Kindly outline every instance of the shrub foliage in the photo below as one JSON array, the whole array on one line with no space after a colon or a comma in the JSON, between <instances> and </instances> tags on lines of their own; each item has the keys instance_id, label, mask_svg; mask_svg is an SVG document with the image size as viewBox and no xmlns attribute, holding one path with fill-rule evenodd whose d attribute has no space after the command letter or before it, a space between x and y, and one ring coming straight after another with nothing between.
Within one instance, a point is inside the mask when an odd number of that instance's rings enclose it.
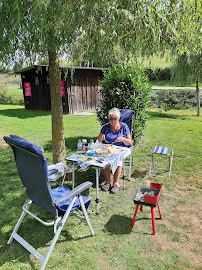
<instances>
[{"instance_id":1,"label":"shrub foliage","mask_svg":"<svg viewBox=\"0 0 202 270\"><path fill-rule=\"evenodd\" d=\"M147 116L146 110L148 105L149 99L149 94L151 90L151 87L147 77L145 74L143 69L136 65L135 66L123 65L116 65L110 68L109 68L104 71L104 79L100 82L102 99L100 101L100 106L97 110L97 116L99 120L102 125L108 122L108 112L111 108L116 107L120 109L130 109L135 111L135 115L133 125L133 139L135 140L142 135L144 127L146 122Z\"/></svg>"},{"instance_id":2,"label":"shrub foliage","mask_svg":"<svg viewBox=\"0 0 202 270\"><path fill-rule=\"evenodd\" d=\"M0 84L0 104L8 104L23 105L24 103L23 95L19 94L20 95L13 96L9 95L8 90L7 92L7 88L5 84Z\"/></svg>"},{"instance_id":3,"label":"shrub foliage","mask_svg":"<svg viewBox=\"0 0 202 270\"><path fill-rule=\"evenodd\" d=\"M196 107L197 103L196 98L196 94L195 90L153 90L151 94L150 105L151 107L155 107L165 109L163 110L167 111L171 109L187 109L192 107Z\"/></svg>"}]
</instances>

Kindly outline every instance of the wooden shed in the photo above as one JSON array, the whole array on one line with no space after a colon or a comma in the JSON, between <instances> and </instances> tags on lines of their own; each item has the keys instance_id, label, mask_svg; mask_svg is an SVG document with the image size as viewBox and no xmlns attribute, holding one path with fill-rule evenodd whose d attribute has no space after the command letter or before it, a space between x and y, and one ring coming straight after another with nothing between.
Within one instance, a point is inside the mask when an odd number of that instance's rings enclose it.
<instances>
[{"instance_id":1,"label":"wooden shed","mask_svg":"<svg viewBox=\"0 0 202 270\"><path fill-rule=\"evenodd\" d=\"M80 67L71 68L67 67L60 67L61 77L61 92L63 107L63 112L72 114L86 110L95 110L99 104L99 100L101 97L99 93L99 80L102 80L103 76L102 68ZM49 66L41 65L36 65L23 69L17 72L21 74L25 108L28 110L45 111L51 111L50 89L49 70Z\"/></svg>"}]
</instances>

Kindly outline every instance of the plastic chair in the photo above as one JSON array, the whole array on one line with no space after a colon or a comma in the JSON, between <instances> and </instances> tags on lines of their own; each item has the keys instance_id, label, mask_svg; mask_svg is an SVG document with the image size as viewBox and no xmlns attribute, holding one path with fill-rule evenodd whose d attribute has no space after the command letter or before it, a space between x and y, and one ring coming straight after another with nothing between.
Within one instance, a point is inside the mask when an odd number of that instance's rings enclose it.
<instances>
[{"instance_id":1,"label":"plastic chair","mask_svg":"<svg viewBox=\"0 0 202 270\"><path fill-rule=\"evenodd\" d=\"M59 163L55 164L52 164L48 166L48 175L49 181L56 181L61 178L62 178L62 185L63 185L66 175L66 174L69 169L69 167L64 165L63 163ZM11 134L10 137L13 138L25 141L27 141L27 140L17 135ZM44 154L44 150L42 146L38 144L32 142L32 144L39 148L42 153Z\"/></svg>"},{"instance_id":2,"label":"plastic chair","mask_svg":"<svg viewBox=\"0 0 202 270\"><path fill-rule=\"evenodd\" d=\"M150 166L149 171L149 175L152 176L156 176L166 178L170 178L171 174L172 163L173 157L173 148L163 147L155 146L153 149L152 154ZM154 165L154 154L157 155L165 155L169 157L169 163L168 168L164 168L156 167ZM168 171L168 176L166 176L158 174L152 174L152 170L155 169L159 171L161 170Z\"/></svg>"},{"instance_id":3,"label":"plastic chair","mask_svg":"<svg viewBox=\"0 0 202 270\"><path fill-rule=\"evenodd\" d=\"M66 174L69 169L69 167L64 165L63 163L58 163L54 164L48 165L48 175L49 181L56 181L61 178L62 178L62 185L63 185L66 175Z\"/></svg>"},{"instance_id":4,"label":"plastic chair","mask_svg":"<svg viewBox=\"0 0 202 270\"><path fill-rule=\"evenodd\" d=\"M9 239L7 244L11 244L14 238L17 241L40 261L42 261L41 270L45 268L55 244L70 213L78 209L81 209L89 227L92 235L94 235L94 232L86 211L92 198L81 196L81 192L91 187L92 183L88 181L76 187L72 191L64 185L62 185L52 190L48 179L47 160L40 148L42 147L28 141L19 139L18 138L4 137L4 140L12 147L19 176L27 194L27 199L23 206L23 211ZM30 215L41 223L46 226L54 225L54 236L50 246L45 256L40 253L17 233L20 226L26 214ZM29 209L32 204L33 203L46 210L54 216L54 220L51 222L45 222L33 213Z\"/></svg>"},{"instance_id":5,"label":"plastic chair","mask_svg":"<svg viewBox=\"0 0 202 270\"><path fill-rule=\"evenodd\" d=\"M127 124L130 130L131 134L131 138L132 138L133 124L133 119L135 112L133 110L125 109L120 109L121 116L120 117L120 122L123 122ZM130 182L131 176L131 171L133 164L133 145L134 141L132 139L131 148L131 153L129 157L124 160L123 165L123 185L125 190L125 169L128 169L128 179Z\"/></svg>"}]
</instances>

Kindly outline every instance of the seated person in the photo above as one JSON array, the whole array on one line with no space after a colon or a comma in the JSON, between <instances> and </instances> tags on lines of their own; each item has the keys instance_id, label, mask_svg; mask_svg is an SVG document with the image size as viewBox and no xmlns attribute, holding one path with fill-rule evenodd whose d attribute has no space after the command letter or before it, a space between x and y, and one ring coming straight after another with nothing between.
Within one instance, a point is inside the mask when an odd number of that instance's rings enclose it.
<instances>
[{"instance_id":1,"label":"seated person","mask_svg":"<svg viewBox=\"0 0 202 270\"><path fill-rule=\"evenodd\" d=\"M101 142L110 144L112 143L115 145L125 147L129 147L131 144L131 138L130 131L127 125L128 124L122 123L124 122L119 122L120 117L120 113L119 109L115 108L112 108L109 112L109 123L105 124L101 129L101 131L98 137L98 141ZM119 178L121 174L122 166L122 162L120 162L114 174L114 178L112 187L111 188L110 185L110 166L109 166L104 169L103 170L106 181L104 185L103 185L101 189L106 192L110 190L110 187L111 189L111 193L114 194L118 193L120 187L119 182Z\"/></svg>"}]
</instances>

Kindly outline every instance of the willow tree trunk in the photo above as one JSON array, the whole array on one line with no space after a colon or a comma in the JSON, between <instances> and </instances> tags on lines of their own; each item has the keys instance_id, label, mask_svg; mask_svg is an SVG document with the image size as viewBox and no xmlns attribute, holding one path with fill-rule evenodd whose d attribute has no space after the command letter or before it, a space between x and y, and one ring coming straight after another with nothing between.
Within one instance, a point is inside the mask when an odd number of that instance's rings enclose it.
<instances>
[{"instance_id":1,"label":"willow tree trunk","mask_svg":"<svg viewBox=\"0 0 202 270\"><path fill-rule=\"evenodd\" d=\"M51 103L52 125L52 139L53 159L53 163L61 162L65 163L65 141L64 136L63 115L62 99L61 94L61 81L59 67L59 62L57 53L54 51L50 51L48 52L49 56L49 65L50 87Z\"/></svg>"},{"instance_id":2,"label":"willow tree trunk","mask_svg":"<svg viewBox=\"0 0 202 270\"><path fill-rule=\"evenodd\" d=\"M198 83L198 79L196 82L196 91L197 105L197 116L200 116L200 95Z\"/></svg>"}]
</instances>

